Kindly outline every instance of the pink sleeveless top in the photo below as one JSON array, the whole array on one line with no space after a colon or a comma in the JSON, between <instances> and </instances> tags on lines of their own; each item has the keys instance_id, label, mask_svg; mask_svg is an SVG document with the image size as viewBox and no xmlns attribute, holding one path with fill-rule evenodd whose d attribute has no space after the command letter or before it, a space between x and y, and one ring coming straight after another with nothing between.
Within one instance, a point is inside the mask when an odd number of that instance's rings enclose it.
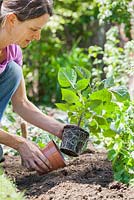
<instances>
[{"instance_id":1,"label":"pink sleeveless top","mask_svg":"<svg viewBox=\"0 0 134 200\"><path fill-rule=\"evenodd\" d=\"M7 56L5 60L1 63L0 64L0 74L4 71L7 65L10 61L15 61L18 65L22 66L22 51L20 47L17 45L13 44L6 47L6 52Z\"/></svg>"}]
</instances>

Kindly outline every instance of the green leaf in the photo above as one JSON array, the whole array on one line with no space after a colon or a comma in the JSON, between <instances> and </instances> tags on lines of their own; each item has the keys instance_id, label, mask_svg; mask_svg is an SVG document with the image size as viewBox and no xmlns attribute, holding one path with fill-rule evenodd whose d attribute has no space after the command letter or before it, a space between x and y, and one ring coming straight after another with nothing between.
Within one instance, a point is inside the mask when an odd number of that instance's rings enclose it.
<instances>
[{"instance_id":1,"label":"green leaf","mask_svg":"<svg viewBox=\"0 0 134 200\"><path fill-rule=\"evenodd\" d=\"M58 79L59 83L61 86L62 87L68 87L70 86L74 88L77 78L77 76L76 72L72 69L68 67L69 68L60 68L58 74Z\"/></svg>"},{"instance_id":2,"label":"green leaf","mask_svg":"<svg viewBox=\"0 0 134 200\"><path fill-rule=\"evenodd\" d=\"M81 92L83 97L89 98L89 94L91 93L91 88L89 86L85 89L87 90L84 90Z\"/></svg>"},{"instance_id":3,"label":"green leaf","mask_svg":"<svg viewBox=\"0 0 134 200\"><path fill-rule=\"evenodd\" d=\"M114 138L115 137L117 133L114 131L110 129L109 129L103 132L103 134L104 137Z\"/></svg>"},{"instance_id":4,"label":"green leaf","mask_svg":"<svg viewBox=\"0 0 134 200\"><path fill-rule=\"evenodd\" d=\"M112 161L112 159L113 161L116 156L116 151L113 149L112 149L108 151L108 160Z\"/></svg>"},{"instance_id":5,"label":"green leaf","mask_svg":"<svg viewBox=\"0 0 134 200\"><path fill-rule=\"evenodd\" d=\"M115 87L111 89L111 92L114 93L115 96L118 101L123 102L123 101L130 100L130 96L127 89L123 86L118 86L120 87Z\"/></svg>"},{"instance_id":6,"label":"green leaf","mask_svg":"<svg viewBox=\"0 0 134 200\"><path fill-rule=\"evenodd\" d=\"M91 131L94 135L98 136L98 133L101 131L100 128L99 128L97 123L95 119L92 119L92 120L89 125L88 128L89 126L90 133ZM97 133L97 134L96 135L96 133Z\"/></svg>"},{"instance_id":7,"label":"green leaf","mask_svg":"<svg viewBox=\"0 0 134 200\"><path fill-rule=\"evenodd\" d=\"M105 104L103 104L102 109L106 110L107 113L110 113L115 111L119 109L119 107L116 103L112 102L108 102Z\"/></svg>"},{"instance_id":8,"label":"green leaf","mask_svg":"<svg viewBox=\"0 0 134 200\"><path fill-rule=\"evenodd\" d=\"M2 126L2 129L7 132L9 131L9 128L6 126Z\"/></svg>"},{"instance_id":9,"label":"green leaf","mask_svg":"<svg viewBox=\"0 0 134 200\"><path fill-rule=\"evenodd\" d=\"M10 114L8 114L7 117L10 122L14 123L15 122L15 118Z\"/></svg>"},{"instance_id":10,"label":"green leaf","mask_svg":"<svg viewBox=\"0 0 134 200\"><path fill-rule=\"evenodd\" d=\"M104 87L107 88L114 86L114 81L113 76L110 77L104 80Z\"/></svg>"},{"instance_id":11,"label":"green leaf","mask_svg":"<svg viewBox=\"0 0 134 200\"><path fill-rule=\"evenodd\" d=\"M72 91L67 89L63 89L61 90L62 94L62 100L64 100L70 104L75 103L78 101L79 101L79 97L75 94L76 93Z\"/></svg>"},{"instance_id":12,"label":"green leaf","mask_svg":"<svg viewBox=\"0 0 134 200\"><path fill-rule=\"evenodd\" d=\"M40 148L44 148L45 146L45 144L40 141L39 140L38 145Z\"/></svg>"},{"instance_id":13,"label":"green leaf","mask_svg":"<svg viewBox=\"0 0 134 200\"><path fill-rule=\"evenodd\" d=\"M89 83L89 79L81 79L83 80L79 80L76 84L76 90L81 90L79 91L86 89Z\"/></svg>"},{"instance_id":14,"label":"green leaf","mask_svg":"<svg viewBox=\"0 0 134 200\"><path fill-rule=\"evenodd\" d=\"M68 107L70 108L68 110L71 112L75 112L75 114L77 110L77 106L76 105L72 105Z\"/></svg>"},{"instance_id":15,"label":"green leaf","mask_svg":"<svg viewBox=\"0 0 134 200\"><path fill-rule=\"evenodd\" d=\"M56 107L60 109L60 110L67 111L69 109L69 105L62 103L57 103L54 105L58 106Z\"/></svg>"},{"instance_id":16,"label":"green leaf","mask_svg":"<svg viewBox=\"0 0 134 200\"><path fill-rule=\"evenodd\" d=\"M97 122L99 125L106 125L107 123L106 119L100 116L94 116L94 118Z\"/></svg>"},{"instance_id":17,"label":"green leaf","mask_svg":"<svg viewBox=\"0 0 134 200\"><path fill-rule=\"evenodd\" d=\"M96 108L102 104L102 101L100 100L92 100L89 105L92 110L94 110L94 108Z\"/></svg>"},{"instance_id":18,"label":"green leaf","mask_svg":"<svg viewBox=\"0 0 134 200\"><path fill-rule=\"evenodd\" d=\"M79 76L81 78L90 79L91 78L91 74L90 71L83 67L75 66L75 68L74 66L75 70Z\"/></svg>"},{"instance_id":19,"label":"green leaf","mask_svg":"<svg viewBox=\"0 0 134 200\"><path fill-rule=\"evenodd\" d=\"M91 100L100 100L104 102L108 102L111 101L112 97L111 91L110 93L107 89L103 89L98 91L97 91L91 94L90 97Z\"/></svg>"},{"instance_id":20,"label":"green leaf","mask_svg":"<svg viewBox=\"0 0 134 200\"><path fill-rule=\"evenodd\" d=\"M91 131L93 134L94 135L99 136L99 132L102 130L98 127L96 126L89 126L90 133ZM100 140L100 142L101 142L101 141Z\"/></svg>"},{"instance_id":21,"label":"green leaf","mask_svg":"<svg viewBox=\"0 0 134 200\"><path fill-rule=\"evenodd\" d=\"M119 170L118 168L118 170L114 172L114 179L118 181L119 181L123 180L124 170L121 166Z\"/></svg>"}]
</instances>

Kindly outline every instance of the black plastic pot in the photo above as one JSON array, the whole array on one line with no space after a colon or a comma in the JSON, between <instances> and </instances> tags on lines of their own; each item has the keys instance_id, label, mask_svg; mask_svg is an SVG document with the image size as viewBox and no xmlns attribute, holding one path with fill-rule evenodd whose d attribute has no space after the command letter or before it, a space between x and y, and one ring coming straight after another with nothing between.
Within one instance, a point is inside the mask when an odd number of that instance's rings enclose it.
<instances>
[{"instance_id":1,"label":"black plastic pot","mask_svg":"<svg viewBox=\"0 0 134 200\"><path fill-rule=\"evenodd\" d=\"M66 125L64 128L62 138L61 147L60 145L60 150L64 153L70 156L77 156L81 154L84 146L87 142L89 137L89 133L81 128L77 126L73 125Z\"/></svg>"}]
</instances>

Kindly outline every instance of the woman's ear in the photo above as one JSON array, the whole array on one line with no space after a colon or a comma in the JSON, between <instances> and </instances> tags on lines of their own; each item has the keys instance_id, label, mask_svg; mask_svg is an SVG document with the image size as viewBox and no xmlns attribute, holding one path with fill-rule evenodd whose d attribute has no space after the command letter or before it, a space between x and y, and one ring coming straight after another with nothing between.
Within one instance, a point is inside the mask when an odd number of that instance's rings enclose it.
<instances>
[{"instance_id":1,"label":"woman's ear","mask_svg":"<svg viewBox=\"0 0 134 200\"><path fill-rule=\"evenodd\" d=\"M13 13L11 13L7 15L4 21L4 24L9 26L11 28L15 26L18 21L17 16Z\"/></svg>"}]
</instances>

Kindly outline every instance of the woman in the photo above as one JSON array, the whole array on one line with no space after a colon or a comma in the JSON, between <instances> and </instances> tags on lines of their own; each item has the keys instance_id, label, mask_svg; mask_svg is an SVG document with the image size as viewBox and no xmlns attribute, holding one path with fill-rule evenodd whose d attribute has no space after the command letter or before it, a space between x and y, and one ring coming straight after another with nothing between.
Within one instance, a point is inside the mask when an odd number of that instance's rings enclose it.
<instances>
[{"instance_id":1,"label":"woman","mask_svg":"<svg viewBox=\"0 0 134 200\"><path fill-rule=\"evenodd\" d=\"M21 67L22 65L22 53L20 47L26 47L31 41L40 39L40 34L41 30L47 22L52 14L52 3L48 0L5 0L1 1L0 28L0 122L4 112L9 100L11 100L14 111L20 115L23 119L32 124L55 135L60 138L62 137L62 132L65 125L44 114L27 99L25 85ZM0 143L8 146L17 150L20 154L24 164L27 168L35 170L39 172L48 171L51 167L49 161L44 156L36 145L29 141L19 136L8 133L3 130L0 130Z\"/></svg>"}]
</instances>

